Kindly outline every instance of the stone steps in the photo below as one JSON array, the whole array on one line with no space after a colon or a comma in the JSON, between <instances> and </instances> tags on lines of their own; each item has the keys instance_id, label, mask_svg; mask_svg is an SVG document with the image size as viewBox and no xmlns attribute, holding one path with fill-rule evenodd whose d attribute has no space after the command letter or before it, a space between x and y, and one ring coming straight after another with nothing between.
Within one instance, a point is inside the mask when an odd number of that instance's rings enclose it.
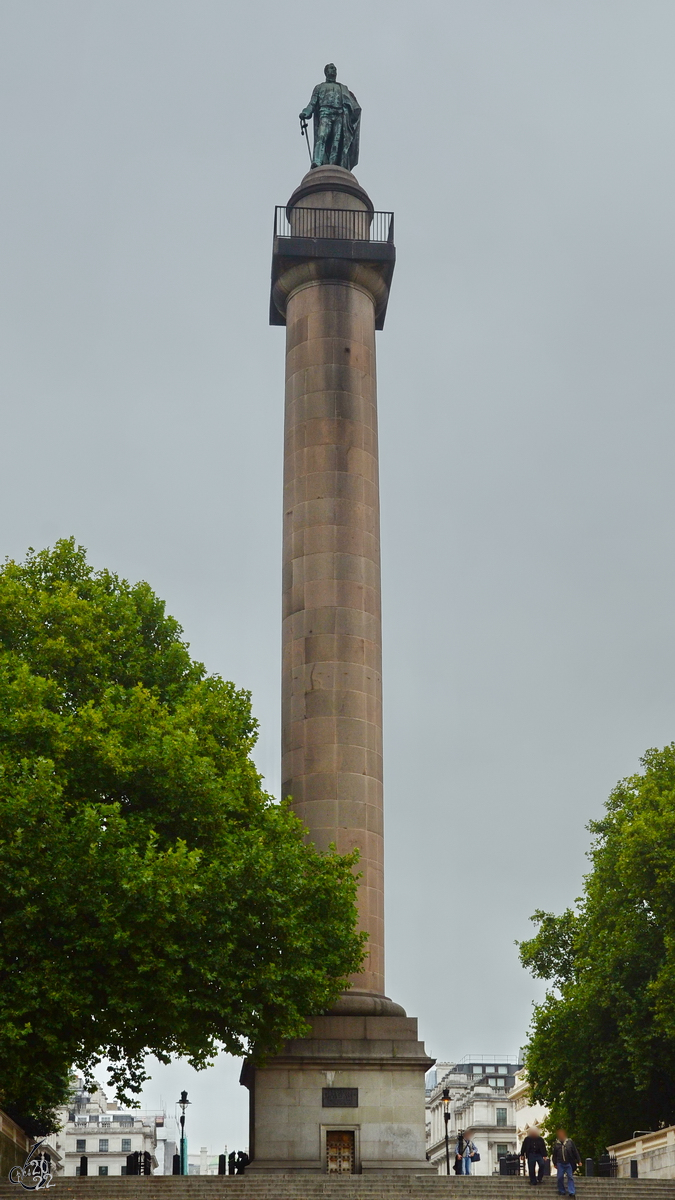
<instances>
[{"instance_id":1,"label":"stone steps","mask_svg":"<svg viewBox=\"0 0 675 1200\"><path fill-rule=\"evenodd\" d=\"M291 1175L228 1177L172 1176L59 1178L52 1189L52 1200L442 1200L450 1194L450 1200L529 1200L529 1184L524 1178L503 1177L457 1176L393 1175L336 1177ZM583 1178L575 1180L579 1200L675 1200L675 1181ZM25 1194L15 1186L3 1181L0 1185L0 1200L17 1200ZM549 1200L557 1195L555 1179L548 1179L542 1186Z\"/></svg>"},{"instance_id":2,"label":"stone steps","mask_svg":"<svg viewBox=\"0 0 675 1200\"><path fill-rule=\"evenodd\" d=\"M359 1194L386 1192L399 1195L435 1194L444 1195L449 1191L455 1196L461 1191L474 1194L483 1189L493 1192L507 1190L513 1197L529 1188L526 1178L492 1176L450 1177L423 1174L415 1175L393 1173L374 1176L346 1175L341 1177L318 1175L281 1174L265 1176L251 1175L240 1177L199 1176L99 1177L58 1177L54 1184L59 1193L69 1191L83 1199L91 1188L100 1200L109 1200L114 1195L130 1200L134 1192L142 1190L143 1200L156 1196L174 1197L177 1189L196 1196L202 1192L206 1200L212 1200L216 1194L232 1192L241 1197L272 1194L283 1191L283 1195L304 1194L310 1191L323 1195L338 1187L342 1198L350 1188ZM578 1191L588 1197L593 1193L616 1196L619 1191L654 1190L659 1196L665 1188L675 1188L675 1181L653 1180L606 1179L577 1177L575 1183ZM14 1186L4 1181L0 1184L0 1197L18 1196ZM556 1192L555 1180L551 1178L543 1183L544 1190Z\"/></svg>"}]
</instances>

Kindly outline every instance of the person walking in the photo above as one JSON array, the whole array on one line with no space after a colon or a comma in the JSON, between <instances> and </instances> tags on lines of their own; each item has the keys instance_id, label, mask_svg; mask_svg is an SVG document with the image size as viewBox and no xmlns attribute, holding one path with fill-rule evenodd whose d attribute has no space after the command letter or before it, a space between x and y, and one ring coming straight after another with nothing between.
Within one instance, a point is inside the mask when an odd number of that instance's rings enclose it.
<instances>
[{"instance_id":1,"label":"person walking","mask_svg":"<svg viewBox=\"0 0 675 1200\"><path fill-rule=\"evenodd\" d=\"M561 1126L557 1131L557 1138L553 1148L552 1160L557 1169L557 1182L558 1194L565 1196L565 1186L567 1182L567 1193L570 1197L575 1195L574 1171L581 1160L579 1153L572 1139L568 1137L565 1129Z\"/></svg>"},{"instance_id":2,"label":"person walking","mask_svg":"<svg viewBox=\"0 0 675 1200\"><path fill-rule=\"evenodd\" d=\"M522 1158L527 1160L530 1185L537 1185L541 1184L548 1157L544 1140L539 1131L536 1127L530 1127L523 1141L520 1154Z\"/></svg>"},{"instance_id":3,"label":"person walking","mask_svg":"<svg viewBox=\"0 0 675 1200\"><path fill-rule=\"evenodd\" d=\"M477 1149L471 1138L471 1130L459 1131L456 1147L456 1162L459 1166L458 1174L471 1175L471 1168L472 1156L478 1153Z\"/></svg>"}]
</instances>

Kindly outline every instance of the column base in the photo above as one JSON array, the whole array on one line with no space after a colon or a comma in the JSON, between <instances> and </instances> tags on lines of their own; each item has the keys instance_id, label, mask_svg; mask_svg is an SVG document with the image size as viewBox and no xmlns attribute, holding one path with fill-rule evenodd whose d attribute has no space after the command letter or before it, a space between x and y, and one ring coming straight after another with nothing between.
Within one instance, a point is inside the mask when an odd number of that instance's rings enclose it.
<instances>
[{"instance_id":1,"label":"column base","mask_svg":"<svg viewBox=\"0 0 675 1200\"><path fill-rule=\"evenodd\" d=\"M241 1082L249 1088L251 1109L250 1158L247 1174L331 1174L338 1159L342 1170L362 1174L437 1172L425 1156L425 1073L434 1063L418 1039L417 1020L406 1016L403 1009L385 997L346 992L330 1013L310 1019L311 1035L288 1042L280 1054L259 1067L248 1059L242 1070Z\"/></svg>"}]
</instances>

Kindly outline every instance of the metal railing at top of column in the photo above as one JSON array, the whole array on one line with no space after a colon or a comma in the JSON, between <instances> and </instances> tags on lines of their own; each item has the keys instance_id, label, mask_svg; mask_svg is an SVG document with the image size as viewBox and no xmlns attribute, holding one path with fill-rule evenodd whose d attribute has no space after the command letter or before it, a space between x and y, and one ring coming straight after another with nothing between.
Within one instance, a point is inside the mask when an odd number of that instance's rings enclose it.
<instances>
[{"instance_id":1,"label":"metal railing at top of column","mask_svg":"<svg viewBox=\"0 0 675 1200\"><path fill-rule=\"evenodd\" d=\"M385 243L394 243L394 212L325 208L294 207L291 211L289 220L285 206L276 206L274 237L358 240Z\"/></svg>"}]
</instances>

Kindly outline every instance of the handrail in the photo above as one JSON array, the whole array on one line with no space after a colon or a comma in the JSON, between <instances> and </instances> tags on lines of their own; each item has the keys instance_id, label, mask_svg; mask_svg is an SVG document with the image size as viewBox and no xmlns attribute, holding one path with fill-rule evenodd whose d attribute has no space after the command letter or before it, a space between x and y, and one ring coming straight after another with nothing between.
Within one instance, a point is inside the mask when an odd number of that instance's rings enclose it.
<instances>
[{"instance_id":1,"label":"handrail","mask_svg":"<svg viewBox=\"0 0 675 1200\"><path fill-rule=\"evenodd\" d=\"M289 210L284 206L275 206L274 238L309 238L366 241L384 243L394 243L394 212L328 208L296 207Z\"/></svg>"}]
</instances>

